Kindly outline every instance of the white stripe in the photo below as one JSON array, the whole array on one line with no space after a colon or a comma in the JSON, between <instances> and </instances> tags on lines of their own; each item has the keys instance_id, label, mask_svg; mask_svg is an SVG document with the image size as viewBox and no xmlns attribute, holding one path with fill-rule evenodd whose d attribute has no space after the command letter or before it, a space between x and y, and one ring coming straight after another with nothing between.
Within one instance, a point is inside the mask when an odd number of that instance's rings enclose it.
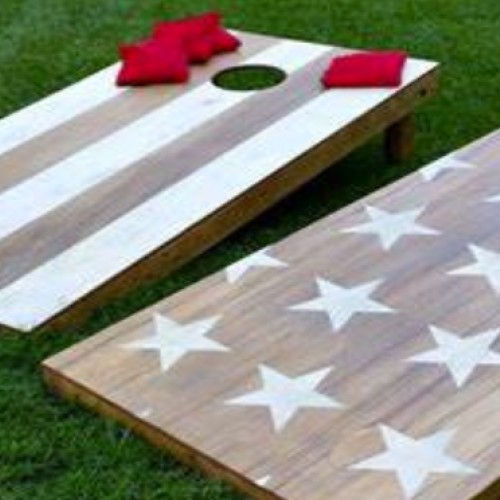
<instances>
[{"instance_id":1,"label":"white stripe","mask_svg":"<svg viewBox=\"0 0 500 500\"><path fill-rule=\"evenodd\" d=\"M7 152L40 135L51 130L85 112L124 92L125 89L116 87L115 78L119 65L115 64L79 82L14 113L0 121L0 156Z\"/></svg>"},{"instance_id":2,"label":"white stripe","mask_svg":"<svg viewBox=\"0 0 500 500\"><path fill-rule=\"evenodd\" d=\"M257 92L239 92L223 90L208 82L146 115L138 120L25 181L0 194L0 239L5 238L24 226L46 214L165 146L251 96ZM327 47L304 43L303 42L282 42L247 60L243 64L269 64L278 65L288 72L296 71L330 49Z\"/></svg>"},{"instance_id":3,"label":"white stripe","mask_svg":"<svg viewBox=\"0 0 500 500\"><path fill-rule=\"evenodd\" d=\"M160 247L270 175L335 132L375 107L398 91L388 89L336 90L324 92L320 96L223 155L200 170L161 193L99 231L23 277L0 292L0 322L27 331L43 323L137 261ZM411 60L406 68L405 83L410 83L430 70L434 63Z\"/></svg>"}]
</instances>

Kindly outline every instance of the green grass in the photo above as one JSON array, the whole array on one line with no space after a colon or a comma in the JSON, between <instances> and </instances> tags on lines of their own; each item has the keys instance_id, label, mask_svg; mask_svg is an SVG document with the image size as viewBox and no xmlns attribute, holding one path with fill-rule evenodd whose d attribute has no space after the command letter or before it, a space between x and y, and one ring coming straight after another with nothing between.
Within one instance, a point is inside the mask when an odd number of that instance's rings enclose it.
<instances>
[{"instance_id":1,"label":"green grass","mask_svg":"<svg viewBox=\"0 0 500 500\"><path fill-rule=\"evenodd\" d=\"M216 499L241 498L227 486L203 478L115 425L47 394L41 382L38 367L42 359L155 301L199 279L255 249L275 241L338 208L493 129L500 125L500 2L496 0L469 1L463 0L225 0L214 1L158 0L0 0L0 113L1 117L114 61L117 42L145 36L153 21L216 8L224 12L229 25L250 30L349 46L370 47L405 47L417 56L440 60L444 64L441 95L418 113L419 149L414 160L403 165L388 167L382 155L379 139L372 142L245 229L176 274L147 288L140 288L122 300L99 310L83 328L63 334L28 337L0 337L0 499L5 500L45 499L49 500Z\"/></svg>"}]
</instances>

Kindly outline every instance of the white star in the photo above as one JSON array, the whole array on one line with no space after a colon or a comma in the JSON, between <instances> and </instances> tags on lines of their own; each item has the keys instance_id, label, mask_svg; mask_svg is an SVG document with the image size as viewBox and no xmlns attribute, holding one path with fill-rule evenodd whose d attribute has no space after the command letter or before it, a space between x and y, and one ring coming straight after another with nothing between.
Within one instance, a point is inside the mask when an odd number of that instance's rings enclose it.
<instances>
[{"instance_id":1,"label":"white star","mask_svg":"<svg viewBox=\"0 0 500 500\"><path fill-rule=\"evenodd\" d=\"M475 258L476 262L467 266L450 271L449 274L463 276L481 276L487 280L496 293L500 295L500 254L480 247L475 245L469 245L469 249Z\"/></svg>"},{"instance_id":2,"label":"white star","mask_svg":"<svg viewBox=\"0 0 500 500\"><path fill-rule=\"evenodd\" d=\"M259 486L263 487L267 486L270 481L272 478L272 476L270 475L266 475L256 480L256 484Z\"/></svg>"},{"instance_id":3,"label":"white star","mask_svg":"<svg viewBox=\"0 0 500 500\"><path fill-rule=\"evenodd\" d=\"M456 431L452 430L441 431L418 440L386 426L379 426L387 451L374 456L350 467L357 470L394 471L407 498L411 498L417 494L424 485L429 475L436 473L450 473L466 475L477 474L477 470L457 460L445 452Z\"/></svg>"},{"instance_id":4,"label":"white star","mask_svg":"<svg viewBox=\"0 0 500 500\"><path fill-rule=\"evenodd\" d=\"M394 310L370 298L371 294L375 292L381 282L377 281L367 283L351 288L345 288L321 278L317 278L316 281L320 294L318 297L310 301L298 304L290 307L291 310L300 311L314 311L325 312L328 316L331 324L334 331L340 330L344 325L348 323L353 316L359 313L394 313Z\"/></svg>"},{"instance_id":5,"label":"white star","mask_svg":"<svg viewBox=\"0 0 500 500\"><path fill-rule=\"evenodd\" d=\"M372 206L366 206L365 209L370 220L369 222L341 230L345 233L370 234L377 235L384 250L388 250L403 237L407 235L438 235L438 231L426 227L417 223L416 220L421 216L425 209L421 208L403 212L395 213L388 212Z\"/></svg>"},{"instance_id":6,"label":"white star","mask_svg":"<svg viewBox=\"0 0 500 500\"><path fill-rule=\"evenodd\" d=\"M287 267L288 264L267 254L269 247L267 247L255 253L254 253L239 261L227 267L226 272L227 279L229 283L233 284L237 281L251 269L255 267L265 267L274 268Z\"/></svg>"},{"instance_id":7,"label":"white star","mask_svg":"<svg viewBox=\"0 0 500 500\"><path fill-rule=\"evenodd\" d=\"M159 352L162 372L165 372L187 354L191 352L225 352L229 350L225 345L206 337L206 334L211 331L219 319L218 317L210 318L203 320L193 322L185 325L181 325L170 319L159 314L155 314L154 319L155 333L153 336L126 344L123 347L127 349L142 350L154 350Z\"/></svg>"},{"instance_id":8,"label":"white star","mask_svg":"<svg viewBox=\"0 0 500 500\"><path fill-rule=\"evenodd\" d=\"M264 388L259 390L228 401L225 404L248 406L268 406L276 432L281 430L301 408L325 408L340 409L344 406L335 400L316 391L316 387L328 376L332 369L328 368L319 370L308 374L296 377L289 377L265 365L260 365L259 369Z\"/></svg>"},{"instance_id":9,"label":"white star","mask_svg":"<svg viewBox=\"0 0 500 500\"><path fill-rule=\"evenodd\" d=\"M486 199L486 201L492 203L496 203L500 202L500 195L495 195L497 196L493 196Z\"/></svg>"},{"instance_id":10,"label":"white star","mask_svg":"<svg viewBox=\"0 0 500 500\"><path fill-rule=\"evenodd\" d=\"M421 169L420 172L425 181L431 181L438 177L443 171L450 170L466 170L475 168L473 164L451 157L453 156L447 156L436 161Z\"/></svg>"},{"instance_id":11,"label":"white star","mask_svg":"<svg viewBox=\"0 0 500 500\"><path fill-rule=\"evenodd\" d=\"M499 338L500 331L489 331L470 337L462 338L452 333L435 327L431 327L432 335L438 346L436 349L424 352L408 359L408 361L431 364L437 363L446 365L450 372L457 386L461 387L472 374L476 367L480 365L500 365L500 355L490 349L493 343Z\"/></svg>"}]
</instances>

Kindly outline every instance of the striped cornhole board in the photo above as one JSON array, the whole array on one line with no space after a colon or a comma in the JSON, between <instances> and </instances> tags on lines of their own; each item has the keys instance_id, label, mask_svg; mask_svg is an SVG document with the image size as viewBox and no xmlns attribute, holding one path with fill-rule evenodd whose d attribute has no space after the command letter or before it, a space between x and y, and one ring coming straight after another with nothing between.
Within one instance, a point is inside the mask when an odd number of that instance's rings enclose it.
<instances>
[{"instance_id":1,"label":"striped cornhole board","mask_svg":"<svg viewBox=\"0 0 500 500\"><path fill-rule=\"evenodd\" d=\"M57 326L74 320L106 298L123 292L137 281L169 272L216 242L380 130L411 112L415 105L434 89L436 64L418 60L409 62L402 90L333 91L323 93L318 80L330 57L343 49L240 32L244 43L240 53L219 57L205 67L197 68L189 85L129 90L114 87L117 64L0 121L0 325L16 330L29 331L45 325ZM239 92L220 89L210 81L220 70L236 65L274 65L289 74L284 84L264 91Z\"/></svg>"},{"instance_id":2,"label":"striped cornhole board","mask_svg":"<svg viewBox=\"0 0 500 500\"><path fill-rule=\"evenodd\" d=\"M45 362L45 378L54 389L128 425L158 446L165 447L182 459L228 480L246 492L262 500L447 500L495 499L495 486L500 477L500 137L500 132L443 159L288 238L245 259Z\"/></svg>"}]
</instances>

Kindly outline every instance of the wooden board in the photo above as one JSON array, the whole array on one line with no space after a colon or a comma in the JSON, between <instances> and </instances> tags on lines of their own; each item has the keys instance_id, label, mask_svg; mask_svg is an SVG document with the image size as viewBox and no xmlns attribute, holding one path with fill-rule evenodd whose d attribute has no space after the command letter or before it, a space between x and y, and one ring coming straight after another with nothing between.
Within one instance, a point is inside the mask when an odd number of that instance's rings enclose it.
<instances>
[{"instance_id":1,"label":"wooden board","mask_svg":"<svg viewBox=\"0 0 500 500\"><path fill-rule=\"evenodd\" d=\"M169 272L212 245L375 134L412 112L416 104L433 92L436 80L436 64L412 59L406 69L403 87L396 89L322 91L319 79L330 58L346 49L239 32L244 44L239 53L219 57L205 67L195 68L191 84L130 90L115 88L116 65L11 116L0 122L0 325L24 332L44 326L58 326L72 322L107 298L123 292L139 280ZM288 73L285 82L268 90L244 92L223 90L212 83L212 78L225 68L250 64L275 66Z\"/></svg>"},{"instance_id":2,"label":"wooden board","mask_svg":"<svg viewBox=\"0 0 500 500\"><path fill-rule=\"evenodd\" d=\"M291 500L357 500L367 495L376 500L493 498L500 475L500 255L500 132L495 133L316 223L272 247L263 250L46 361L43 366L46 381L55 390L120 421L187 462L225 479L257 498Z\"/></svg>"}]
</instances>

